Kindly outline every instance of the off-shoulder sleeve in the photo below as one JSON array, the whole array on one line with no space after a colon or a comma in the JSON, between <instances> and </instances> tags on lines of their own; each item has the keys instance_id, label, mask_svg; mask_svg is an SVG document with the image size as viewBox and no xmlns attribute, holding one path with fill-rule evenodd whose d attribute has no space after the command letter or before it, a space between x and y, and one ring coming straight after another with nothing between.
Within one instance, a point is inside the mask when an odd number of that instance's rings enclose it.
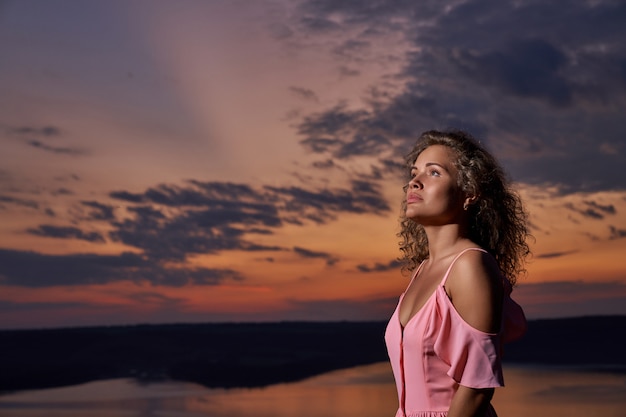
<instances>
[{"instance_id":1,"label":"off-shoulder sleeve","mask_svg":"<svg viewBox=\"0 0 626 417\"><path fill-rule=\"evenodd\" d=\"M448 375L461 385L474 388L490 388L504 385L500 355L501 349L501 336L497 333L486 333L474 328L464 321L455 309L441 286L437 291L437 302L438 330L434 346L434 353L449 366Z\"/></svg>"}]
</instances>

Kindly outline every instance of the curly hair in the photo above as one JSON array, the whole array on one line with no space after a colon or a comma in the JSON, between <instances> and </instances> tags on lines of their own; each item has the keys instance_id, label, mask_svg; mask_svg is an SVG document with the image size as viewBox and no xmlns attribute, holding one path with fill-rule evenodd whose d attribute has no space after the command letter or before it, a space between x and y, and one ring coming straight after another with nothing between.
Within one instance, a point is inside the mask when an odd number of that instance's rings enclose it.
<instances>
[{"instance_id":1,"label":"curly hair","mask_svg":"<svg viewBox=\"0 0 626 417\"><path fill-rule=\"evenodd\" d=\"M419 154L431 145L442 145L451 149L456 156L454 163L458 171L457 185L468 195L478 196L477 201L468 207L469 227L469 239L489 252L496 260L503 275L514 285L518 275L524 273L524 260L531 253L526 240L530 235L527 225L527 216L520 197L510 186L506 174L497 161L476 139L466 132L456 130L442 131L431 130L423 133L412 150L406 157L407 176ZM406 217L407 200L403 199L400 221L401 229L397 236L401 238L399 244L402 255L399 259L403 263L402 271L407 273L428 257L428 239L423 226Z\"/></svg>"}]
</instances>

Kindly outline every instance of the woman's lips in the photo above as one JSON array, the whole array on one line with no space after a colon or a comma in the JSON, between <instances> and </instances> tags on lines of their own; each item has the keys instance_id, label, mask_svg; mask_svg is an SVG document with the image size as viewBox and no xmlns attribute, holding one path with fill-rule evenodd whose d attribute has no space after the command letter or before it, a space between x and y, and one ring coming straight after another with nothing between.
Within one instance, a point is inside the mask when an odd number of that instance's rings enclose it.
<instances>
[{"instance_id":1,"label":"woman's lips","mask_svg":"<svg viewBox=\"0 0 626 417\"><path fill-rule=\"evenodd\" d=\"M409 194L406 199L407 203L413 203L421 201L422 199L419 195L413 194Z\"/></svg>"}]
</instances>

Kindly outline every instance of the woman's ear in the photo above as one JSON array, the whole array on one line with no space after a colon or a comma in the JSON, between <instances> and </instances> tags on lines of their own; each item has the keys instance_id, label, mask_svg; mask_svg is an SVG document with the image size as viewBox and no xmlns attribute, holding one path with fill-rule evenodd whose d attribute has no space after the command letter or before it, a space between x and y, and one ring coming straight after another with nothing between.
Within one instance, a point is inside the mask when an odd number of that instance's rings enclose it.
<instances>
[{"instance_id":1,"label":"woman's ear","mask_svg":"<svg viewBox=\"0 0 626 417\"><path fill-rule=\"evenodd\" d=\"M467 211L470 205L475 203L477 201L478 197L474 195L470 196L468 196L464 201L463 205L463 209Z\"/></svg>"}]
</instances>

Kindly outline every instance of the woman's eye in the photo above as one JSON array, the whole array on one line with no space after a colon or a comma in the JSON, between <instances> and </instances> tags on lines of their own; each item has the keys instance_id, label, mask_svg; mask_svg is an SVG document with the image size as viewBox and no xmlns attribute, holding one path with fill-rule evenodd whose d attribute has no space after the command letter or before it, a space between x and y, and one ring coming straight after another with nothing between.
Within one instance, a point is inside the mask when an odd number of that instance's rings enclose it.
<instances>
[{"instance_id":1,"label":"woman's eye","mask_svg":"<svg viewBox=\"0 0 626 417\"><path fill-rule=\"evenodd\" d=\"M431 176L440 176L440 173L436 170L431 170L430 173Z\"/></svg>"}]
</instances>

